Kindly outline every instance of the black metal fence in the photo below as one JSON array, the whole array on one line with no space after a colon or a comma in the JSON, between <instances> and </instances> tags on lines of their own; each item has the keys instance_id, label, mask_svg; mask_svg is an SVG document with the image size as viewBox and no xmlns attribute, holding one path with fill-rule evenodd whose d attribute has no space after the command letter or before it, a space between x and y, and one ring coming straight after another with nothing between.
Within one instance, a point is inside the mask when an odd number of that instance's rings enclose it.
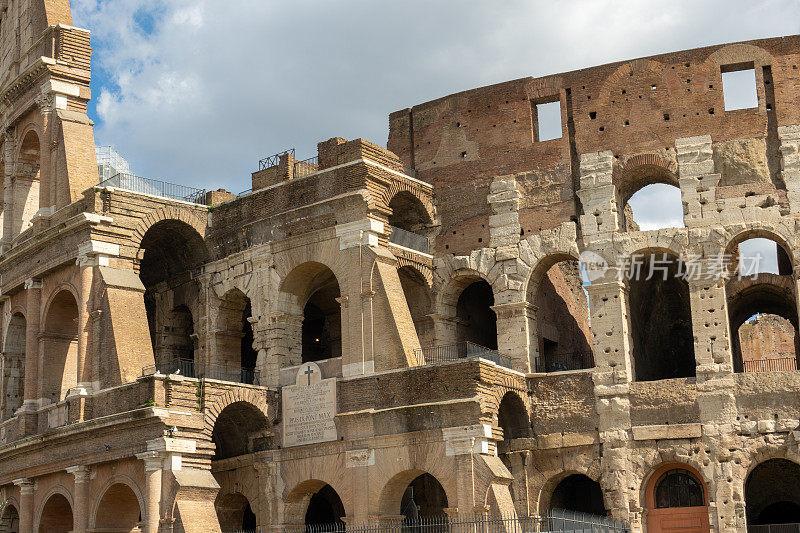
<instances>
[{"instance_id":1,"label":"black metal fence","mask_svg":"<svg viewBox=\"0 0 800 533\"><path fill-rule=\"evenodd\" d=\"M100 182L99 187L114 187L144 194L174 199L199 204L205 204L205 200L206 190L142 177L127 173L119 173L111 177Z\"/></svg>"},{"instance_id":2,"label":"black metal fence","mask_svg":"<svg viewBox=\"0 0 800 533\"><path fill-rule=\"evenodd\" d=\"M544 373L573 370L589 369L595 366L593 354L584 352L576 352L574 353L568 353L541 355L535 359L536 371Z\"/></svg>"},{"instance_id":3,"label":"black metal fence","mask_svg":"<svg viewBox=\"0 0 800 533\"><path fill-rule=\"evenodd\" d=\"M423 236L394 226L390 226L391 233L389 234L388 241L391 243L427 254L430 254L430 243L428 238Z\"/></svg>"},{"instance_id":4,"label":"black metal fence","mask_svg":"<svg viewBox=\"0 0 800 533\"><path fill-rule=\"evenodd\" d=\"M747 533L800 533L800 523L792 523L788 524L781 524L759 525L747 525Z\"/></svg>"},{"instance_id":5,"label":"black metal fence","mask_svg":"<svg viewBox=\"0 0 800 533\"><path fill-rule=\"evenodd\" d=\"M149 365L143 368L142 372L143 376L155 374L157 372L161 374L177 374L192 378L202 378L246 384L260 385L260 374L256 369L232 365L206 364L200 365L191 359L176 358L171 360L160 362L154 365Z\"/></svg>"},{"instance_id":6,"label":"black metal fence","mask_svg":"<svg viewBox=\"0 0 800 533\"><path fill-rule=\"evenodd\" d=\"M743 368L744 372L761 372L784 371L793 371L797 370L797 361L796 357L792 356L791 357L771 358L757 360L743 361Z\"/></svg>"},{"instance_id":7,"label":"black metal fence","mask_svg":"<svg viewBox=\"0 0 800 533\"><path fill-rule=\"evenodd\" d=\"M415 355L418 362L423 365L451 362L464 359L477 358L484 358L506 368L512 368L511 358L501 354L496 350L485 347L468 341L456 343L421 348L415 350Z\"/></svg>"},{"instance_id":8,"label":"black metal fence","mask_svg":"<svg viewBox=\"0 0 800 533\"><path fill-rule=\"evenodd\" d=\"M259 171L275 166L279 163L281 155L290 154L294 157L295 153L295 149L291 148L259 160Z\"/></svg>"},{"instance_id":9,"label":"black metal fence","mask_svg":"<svg viewBox=\"0 0 800 533\"><path fill-rule=\"evenodd\" d=\"M562 510L554 510L544 515L525 517L514 516L470 515L420 517L413 519L378 519L362 522L337 522L325 524L310 524L267 526L260 526L254 529L228 531L224 533L545 533L552 532L575 533L631 533L628 523L613 520L606 517ZM782 531L774 531L770 533L785 533Z\"/></svg>"}]
</instances>

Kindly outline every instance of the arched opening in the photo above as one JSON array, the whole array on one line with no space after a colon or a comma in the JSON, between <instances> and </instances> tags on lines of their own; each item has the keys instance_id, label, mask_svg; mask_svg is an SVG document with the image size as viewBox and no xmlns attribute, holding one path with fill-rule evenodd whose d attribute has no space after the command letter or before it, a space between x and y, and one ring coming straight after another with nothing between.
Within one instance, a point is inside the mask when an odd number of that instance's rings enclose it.
<instances>
[{"instance_id":1,"label":"arched opening","mask_svg":"<svg viewBox=\"0 0 800 533\"><path fill-rule=\"evenodd\" d=\"M42 374L40 384L41 396L50 400L55 403L63 399L71 388L77 385L78 314L79 314L77 301L69 290L64 289L58 292L50 302L44 322L44 330L40 337L40 342L44 359L42 363Z\"/></svg>"},{"instance_id":2,"label":"arched opening","mask_svg":"<svg viewBox=\"0 0 800 533\"><path fill-rule=\"evenodd\" d=\"M710 532L706 493L705 486L697 472L685 465L674 464L661 466L649 479L645 498L647 510L647 533L656 533L679 530L694 533Z\"/></svg>"},{"instance_id":3,"label":"arched opening","mask_svg":"<svg viewBox=\"0 0 800 533\"><path fill-rule=\"evenodd\" d=\"M738 372L788 371L798 369L797 359L799 342L795 286L792 274L792 262L784 246L769 238L757 237L744 240L729 247L731 258L731 269L735 274L726 284L734 370Z\"/></svg>"},{"instance_id":4,"label":"arched opening","mask_svg":"<svg viewBox=\"0 0 800 533\"><path fill-rule=\"evenodd\" d=\"M344 523L342 519L346 516L343 504L338 494L330 485L326 484L311 496L305 515L305 522L306 526L324 524L334 526L335 531L344 530Z\"/></svg>"},{"instance_id":5,"label":"arched opening","mask_svg":"<svg viewBox=\"0 0 800 533\"><path fill-rule=\"evenodd\" d=\"M620 218L620 226L623 231L646 231L667 228L677 228L684 227L684 208L677 176L661 166L646 164L624 171L618 187L618 205L623 207Z\"/></svg>"},{"instance_id":6,"label":"arched opening","mask_svg":"<svg viewBox=\"0 0 800 533\"><path fill-rule=\"evenodd\" d=\"M528 301L536 307L536 318L538 338L538 355L535 362L536 372L550 372L590 368L594 366L594 360L591 348L591 334L589 322L588 298L583 286L583 280L579 262L573 259L567 259L556 262L548 269L541 278L532 282L529 290Z\"/></svg>"},{"instance_id":7,"label":"arched opening","mask_svg":"<svg viewBox=\"0 0 800 533\"><path fill-rule=\"evenodd\" d=\"M696 375L689 288L685 273L685 265L673 253L663 252L644 253L631 256L630 269L627 273L629 288L631 332L633 344L634 373L636 381L648 381L666 379L692 377Z\"/></svg>"},{"instance_id":8,"label":"arched opening","mask_svg":"<svg viewBox=\"0 0 800 533\"><path fill-rule=\"evenodd\" d=\"M40 197L46 194L40 181L41 152L39 136L35 131L31 130L26 133L22 141L15 171L13 187L14 201L14 216L15 220L14 234L25 230L40 207Z\"/></svg>"},{"instance_id":9,"label":"arched opening","mask_svg":"<svg viewBox=\"0 0 800 533\"><path fill-rule=\"evenodd\" d=\"M57 493L50 496L46 502L42 510L37 531L51 533L67 533L73 531L73 518L71 504L64 495Z\"/></svg>"},{"instance_id":10,"label":"arched opening","mask_svg":"<svg viewBox=\"0 0 800 533\"><path fill-rule=\"evenodd\" d=\"M393 197L389 204L391 211L389 218L390 232L388 242L424 253L430 253L429 237L431 236L431 227L432 221L427 211L419 200L409 192L401 191Z\"/></svg>"},{"instance_id":11,"label":"arched opening","mask_svg":"<svg viewBox=\"0 0 800 533\"><path fill-rule=\"evenodd\" d=\"M527 408L519 395L513 392L507 392L501 399L498 409L498 424L502 430L504 440L530 437L531 429Z\"/></svg>"},{"instance_id":12,"label":"arched opening","mask_svg":"<svg viewBox=\"0 0 800 533\"><path fill-rule=\"evenodd\" d=\"M419 518L442 517L448 507L448 502L446 494L440 482L432 475L428 473L423 473L411 481L404 491L401 502L401 514L405 516L405 523L413 522Z\"/></svg>"},{"instance_id":13,"label":"arched opening","mask_svg":"<svg viewBox=\"0 0 800 533\"><path fill-rule=\"evenodd\" d=\"M222 531L241 531L254 530L258 527L255 514L254 514L247 498L242 493L229 493L222 496L218 497L215 505L220 527Z\"/></svg>"},{"instance_id":14,"label":"arched opening","mask_svg":"<svg viewBox=\"0 0 800 533\"><path fill-rule=\"evenodd\" d=\"M2 409L0 413L3 419L13 416L15 411L22 405L24 394L25 353L26 345L26 318L18 312L13 314L9 322L6 332L2 357Z\"/></svg>"},{"instance_id":15,"label":"arched opening","mask_svg":"<svg viewBox=\"0 0 800 533\"><path fill-rule=\"evenodd\" d=\"M398 274L414 325L421 346L433 345L435 340L433 326L430 316L431 310L431 301L430 292L426 280L418 270L409 266L398 269Z\"/></svg>"},{"instance_id":16,"label":"arched opening","mask_svg":"<svg viewBox=\"0 0 800 533\"><path fill-rule=\"evenodd\" d=\"M342 352L341 317L341 306L338 300L340 293L339 285L333 272L326 268L314 281L315 288L306 301L303 310L302 335L302 362L313 362L341 356Z\"/></svg>"},{"instance_id":17,"label":"arched opening","mask_svg":"<svg viewBox=\"0 0 800 533\"><path fill-rule=\"evenodd\" d=\"M163 328L164 333L161 337L161 343L160 358L162 362L171 362L170 372L178 371L188 377L195 377L194 358L194 321L190 309L185 305L179 305L172 310L165 321Z\"/></svg>"},{"instance_id":18,"label":"arched opening","mask_svg":"<svg viewBox=\"0 0 800 533\"><path fill-rule=\"evenodd\" d=\"M461 293L457 301L456 314L459 320L458 338L459 342L466 342L473 343L488 349L496 350L498 346L497 339L497 320L496 313L491 308L494 304L494 295L490 284L484 280L479 279L466 286Z\"/></svg>"},{"instance_id":19,"label":"arched opening","mask_svg":"<svg viewBox=\"0 0 800 533\"><path fill-rule=\"evenodd\" d=\"M8 533L19 533L19 514L17 508L12 504L8 504L3 512L2 517L0 517L0 531L4 531Z\"/></svg>"},{"instance_id":20,"label":"arched opening","mask_svg":"<svg viewBox=\"0 0 800 533\"><path fill-rule=\"evenodd\" d=\"M214 424L212 432L212 440L215 445L215 451L214 460L224 459L268 449L271 443L270 424L266 416L255 406L249 403L241 401L226 406L219 414Z\"/></svg>"},{"instance_id":21,"label":"arched opening","mask_svg":"<svg viewBox=\"0 0 800 533\"><path fill-rule=\"evenodd\" d=\"M771 459L759 464L753 469L748 476L745 483L745 493L746 515L748 526L760 526L786 524L800 524L800 464L784 459Z\"/></svg>"},{"instance_id":22,"label":"arched opening","mask_svg":"<svg viewBox=\"0 0 800 533\"><path fill-rule=\"evenodd\" d=\"M561 480L554 489L550 498L549 510L564 510L602 516L607 514L602 491L600 484L587 476L582 474L572 474Z\"/></svg>"},{"instance_id":23,"label":"arched opening","mask_svg":"<svg viewBox=\"0 0 800 533\"><path fill-rule=\"evenodd\" d=\"M252 311L250 299L237 289L232 289L222 298L218 314L215 338L217 357L216 365L206 370L206 377L252 384L255 382L255 372L257 353L253 346L254 338L252 325L249 320L252 315Z\"/></svg>"},{"instance_id":24,"label":"arched opening","mask_svg":"<svg viewBox=\"0 0 800 533\"><path fill-rule=\"evenodd\" d=\"M208 260L208 252L202 236L190 225L179 220L161 220L149 228L143 237L140 246L141 261L139 271L140 278L146 289L144 299L156 363L167 371L174 371L178 365L176 358L181 357L192 361L195 342L187 342L187 336L194 333L194 325L189 326L191 317L190 307L197 301L198 288L193 279L192 271ZM183 371L191 369L193 376L194 366L190 363Z\"/></svg>"},{"instance_id":25,"label":"arched opening","mask_svg":"<svg viewBox=\"0 0 800 533\"><path fill-rule=\"evenodd\" d=\"M107 489L98 505L95 518L95 531L133 531L142 520L139 500L133 490L127 485L123 483L115 483Z\"/></svg>"}]
</instances>

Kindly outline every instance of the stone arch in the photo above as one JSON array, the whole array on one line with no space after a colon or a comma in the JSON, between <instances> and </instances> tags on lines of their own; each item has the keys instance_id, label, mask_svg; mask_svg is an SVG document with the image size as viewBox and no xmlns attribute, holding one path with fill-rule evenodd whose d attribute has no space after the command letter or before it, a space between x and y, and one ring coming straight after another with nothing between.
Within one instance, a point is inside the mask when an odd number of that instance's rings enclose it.
<instances>
[{"instance_id":1,"label":"stone arch","mask_svg":"<svg viewBox=\"0 0 800 533\"><path fill-rule=\"evenodd\" d=\"M750 239L761 238L775 242L778 247L787 255L789 262L794 269L795 261L792 244L795 240L787 236L792 234L786 227L780 226L775 226L761 222L754 224L750 224L745 228L726 229L727 236L724 248L720 253L728 254L729 258L738 256L738 246L745 241Z\"/></svg>"},{"instance_id":2,"label":"stone arch","mask_svg":"<svg viewBox=\"0 0 800 533\"><path fill-rule=\"evenodd\" d=\"M755 66L769 65L774 61L770 53L764 49L755 45L747 43L738 43L724 46L721 47L708 56L705 63L713 63L720 67L726 65L753 62Z\"/></svg>"},{"instance_id":3,"label":"stone arch","mask_svg":"<svg viewBox=\"0 0 800 533\"><path fill-rule=\"evenodd\" d=\"M250 319L253 315L252 302L239 288L233 287L214 302L214 322L212 326L214 347L213 367L208 369L211 373L208 377L230 381L249 383L254 383L257 352L253 347L254 339L253 327Z\"/></svg>"},{"instance_id":4,"label":"stone arch","mask_svg":"<svg viewBox=\"0 0 800 533\"><path fill-rule=\"evenodd\" d=\"M9 498L6 502L6 506L0 518L0 525L6 526L9 533L17 533L19 530L19 506L18 501L14 498Z\"/></svg>"},{"instance_id":5,"label":"stone arch","mask_svg":"<svg viewBox=\"0 0 800 533\"><path fill-rule=\"evenodd\" d=\"M336 484L317 478L304 481L299 483L290 491L284 500L284 519L286 524L299 525L304 524L306 520L306 515L313 496L318 493L326 487L330 487L333 492L338 496L342 505L343 517L347 515L343 500L341 500L341 491L337 490Z\"/></svg>"},{"instance_id":6,"label":"stone arch","mask_svg":"<svg viewBox=\"0 0 800 533\"><path fill-rule=\"evenodd\" d=\"M172 278L179 274L193 269L208 261L211 255L205 241L205 226L197 227L201 223L195 217L185 216L163 217L154 221L150 218L142 221L131 238L137 250L138 272L146 289ZM175 215L181 215L184 211L177 211Z\"/></svg>"},{"instance_id":7,"label":"stone arch","mask_svg":"<svg viewBox=\"0 0 800 533\"><path fill-rule=\"evenodd\" d=\"M219 415L226 407L238 402L243 402L249 404L259 411L271 424L272 420L269 407L263 395L258 393L254 390L247 388L239 387L229 391L217 398L211 406L206 409L204 416L204 434L210 438Z\"/></svg>"},{"instance_id":8,"label":"stone arch","mask_svg":"<svg viewBox=\"0 0 800 533\"><path fill-rule=\"evenodd\" d=\"M497 410L497 424L503 431L503 440L531 437L531 427L528 407L520 395L515 391L507 391L502 397L498 403Z\"/></svg>"},{"instance_id":9,"label":"stone arch","mask_svg":"<svg viewBox=\"0 0 800 533\"><path fill-rule=\"evenodd\" d=\"M52 291L44 308L41 324L40 344L43 348L41 352L46 359L40 364L43 371L40 377L40 396L47 398L56 403L64 398L70 389L78 384L79 380L77 364L79 304L80 300L74 287L68 284L61 284Z\"/></svg>"},{"instance_id":10,"label":"stone arch","mask_svg":"<svg viewBox=\"0 0 800 533\"><path fill-rule=\"evenodd\" d=\"M240 492L226 492L228 493L218 495L215 502L215 507L220 527L224 531L241 531L254 529L257 527L256 520L256 516L252 509L250 500Z\"/></svg>"},{"instance_id":11,"label":"stone arch","mask_svg":"<svg viewBox=\"0 0 800 533\"><path fill-rule=\"evenodd\" d=\"M747 525L771 525L800 522L800 484L796 483L800 475L800 463L789 459L776 457L761 461L751 467L745 480L743 493L746 509Z\"/></svg>"},{"instance_id":12,"label":"stone arch","mask_svg":"<svg viewBox=\"0 0 800 533\"><path fill-rule=\"evenodd\" d=\"M381 490L379 498L379 509L381 514L392 515L396 515L403 514L401 509L406 491L410 484L422 476L426 475L430 476L437 481L443 492L447 502L451 505L455 503L453 487L449 489L443 481L444 477L435 475L429 471L418 469L409 469L395 474L386 482Z\"/></svg>"},{"instance_id":13,"label":"stone arch","mask_svg":"<svg viewBox=\"0 0 800 533\"><path fill-rule=\"evenodd\" d=\"M207 228L207 223L199 218L193 210L188 208L184 209L173 206L156 209L143 218L133 231L131 235L131 243L134 248L140 249L142 241L149 230L161 222L168 221L172 221L181 222L193 228L204 240L206 236Z\"/></svg>"},{"instance_id":14,"label":"stone arch","mask_svg":"<svg viewBox=\"0 0 800 533\"><path fill-rule=\"evenodd\" d=\"M406 193L414 197L426 211L429 222L434 222L436 215L435 208L432 197L428 194L424 194L419 186L404 180L392 180L388 188L384 189L381 195L381 200L384 207L388 209L392 199L401 193Z\"/></svg>"},{"instance_id":15,"label":"stone arch","mask_svg":"<svg viewBox=\"0 0 800 533\"><path fill-rule=\"evenodd\" d=\"M647 513L648 529L661 527L663 521L681 520L688 522L695 521L700 522L699 531L710 531L708 506L710 493L706 480L699 469L685 462L674 462L670 461L660 465L649 473L642 485L642 497L643 507ZM667 483L670 476L686 479L690 485L685 494L681 494L675 502L672 498L668 498L670 491L666 489L662 492L660 484ZM663 498L667 501L656 501ZM696 493L699 487L700 494Z\"/></svg>"},{"instance_id":16,"label":"stone arch","mask_svg":"<svg viewBox=\"0 0 800 533\"><path fill-rule=\"evenodd\" d=\"M426 279L421 271L413 265L398 266L398 275L420 345L424 346L431 345L435 342L435 334L430 316L433 309L433 297Z\"/></svg>"},{"instance_id":17,"label":"stone arch","mask_svg":"<svg viewBox=\"0 0 800 533\"><path fill-rule=\"evenodd\" d=\"M219 412L212 430L212 440L215 446L214 460L225 459L267 449L271 443L271 436L267 434L271 426L269 419L254 405L248 402L239 401L228 405Z\"/></svg>"},{"instance_id":18,"label":"stone arch","mask_svg":"<svg viewBox=\"0 0 800 533\"><path fill-rule=\"evenodd\" d=\"M107 482L99 493L100 497L96 499L92 506L90 517L89 528L128 528L133 529L145 515L145 507L142 493L135 481L128 476L117 475Z\"/></svg>"},{"instance_id":19,"label":"stone arch","mask_svg":"<svg viewBox=\"0 0 800 533\"><path fill-rule=\"evenodd\" d=\"M641 158L647 161L636 164L635 157L628 161L615 179L618 198L618 205L624 207L635 193L649 185L658 184L664 184L679 187L679 183L673 163L656 154L648 154Z\"/></svg>"},{"instance_id":20,"label":"stone arch","mask_svg":"<svg viewBox=\"0 0 800 533\"><path fill-rule=\"evenodd\" d=\"M48 522L46 531L53 533L67 533L73 529L73 500L69 491L62 484L51 488L41 500L41 503L36 511L34 519L34 531L38 531L44 526L43 521ZM53 504L49 508L48 504ZM69 514L64 514L68 511Z\"/></svg>"},{"instance_id":21,"label":"stone arch","mask_svg":"<svg viewBox=\"0 0 800 533\"><path fill-rule=\"evenodd\" d=\"M713 493L713 473L707 470L700 460L693 457L679 456L675 450L663 450L654 457L652 461L647 461L641 465L634 474L637 479L631 483L638 481L640 502L642 507L646 506L648 489L657 481L656 476L672 467L685 468L692 472L703 484L706 500L708 502L708 495ZM708 471L709 476L705 475Z\"/></svg>"},{"instance_id":22,"label":"stone arch","mask_svg":"<svg viewBox=\"0 0 800 533\"><path fill-rule=\"evenodd\" d=\"M544 514L553 509L560 509L604 516L607 510L599 478L599 472L570 470L565 468L564 471L550 477L542 486L539 492L538 507L539 513Z\"/></svg>"}]
</instances>

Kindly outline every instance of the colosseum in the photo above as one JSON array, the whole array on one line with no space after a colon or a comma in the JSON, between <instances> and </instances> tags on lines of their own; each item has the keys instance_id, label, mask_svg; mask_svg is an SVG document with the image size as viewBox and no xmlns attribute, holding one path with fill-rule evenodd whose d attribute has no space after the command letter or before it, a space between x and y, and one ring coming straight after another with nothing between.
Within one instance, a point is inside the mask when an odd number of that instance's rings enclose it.
<instances>
[{"instance_id":1,"label":"colosseum","mask_svg":"<svg viewBox=\"0 0 800 533\"><path fill-rule=\"evenodd\" d=\"M309 160L288 150L255 163L251 190L235 195L137 177L115 150L96 149L90 117L90 31L74 27L68 0L0 0L0 174L3 178L0 233L0 532L42 532L415 531L449 531L576 531L579 525L552 526L557 511L599 520L610 532L800 532L800 375L797 364L800 216L800 35L688 50L537 78L529 77L454 94L391 113L387 148L359 138L322 140ZM655 185L676 189L683 217L677 227L639 228L630 203L636 192ZM744 272L744 245L755 239L773 244L775 269ZM737 110L726 96L729 73L750 81L754 102ZM539 119L555 108L555 125Z\"/></svg>"}]
</instances>

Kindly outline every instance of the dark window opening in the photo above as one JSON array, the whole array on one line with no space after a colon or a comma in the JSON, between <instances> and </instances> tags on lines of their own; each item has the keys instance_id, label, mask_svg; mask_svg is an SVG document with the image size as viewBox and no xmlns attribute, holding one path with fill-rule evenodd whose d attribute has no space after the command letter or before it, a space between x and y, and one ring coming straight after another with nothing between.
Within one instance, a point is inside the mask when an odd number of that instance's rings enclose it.
<instances>
[{"instance_id":1,"label":"dark window opening","mask_svg":"<svg viewBox=\"0 0 800 533\"><path fill-rule=\"evenodd\" d=\"M312 495L305 515L305 525L330 525L337 526L333 529L344 531L344 523L342 519L345 515L344 506L339 496L333 488L329 485L325 485L319 491Z\"/></svg>"},{"instance_id":2,"label":"dark window opening","mask_svg":"<svg viewBox=\"0 0 800 533\"><path fill-rule=\"evenodd\" d=\"M750 473L745 482L745 495L747 526L760 525L800 524L800 464L784 459L770 459L756 466ZM772 530L779 531L781 527Z\"/></svg>"},{"instance_id":3,"label":"dark window opening","mask_svg":"<svg viewBox=\"0 0 800 533\"><path fill-rule=\"evenodd\" d=\"M302 363L322 360L335 357L341 357L341 306L337 300L340 296L338 283L334 281L326 286L316 291L309 299L304 308L304 317L302 327Z\"/></svg>"},{"instance_id":4,"label":"dark window opening","mask_svg":"<svg viewBox=\"0 0 800 533\"><path fill-rule=\"evenodd\" d=\"M602 516L607 514L605 507L602 490L599 484L587 476L580 474L574 474L563 479L554 489L550 502L550 510L559 509Z\"/></svg>"},{"instance_id":5,"label":"dark window opening","mask_svg":"<svg viewBox=\"0 0 800 533\"><path fill-rule=\"evenodd\" d=\"M442 486L436 478L430 474L426 473L414 479L405 490L401 502L401 514L405 516L405 523L413 522L420 518L439 517L444 515L444 511L448 506L447 496Z\"/></svg>"},{"instance_id":6,"label":"dark window opening","mask_svg":"<svg viewBox=\"0 0 800 533\"><path fill-rule=\"evenodd\" d=\"M484 279L472 283L464 289L458 299L457 306L457 316L460 320L459 327L459 341L471 342L493 350L497 350L497 333L496 314L491 308L494 304L494 298L491 286Z\"/></svg>"},{"instance_id":7,"label":"dark window opening","mask_svg":"<svg viewBox=\"0 0 800 533\"><path fill-rule=\"evenodd\" d=\"M531 432L530 421L527 410L523 401L518 395L512 392L508 392L502 397L498 410L498 424L503 431L503 440L529 437Z\"/></svg>"}]
</instances>

